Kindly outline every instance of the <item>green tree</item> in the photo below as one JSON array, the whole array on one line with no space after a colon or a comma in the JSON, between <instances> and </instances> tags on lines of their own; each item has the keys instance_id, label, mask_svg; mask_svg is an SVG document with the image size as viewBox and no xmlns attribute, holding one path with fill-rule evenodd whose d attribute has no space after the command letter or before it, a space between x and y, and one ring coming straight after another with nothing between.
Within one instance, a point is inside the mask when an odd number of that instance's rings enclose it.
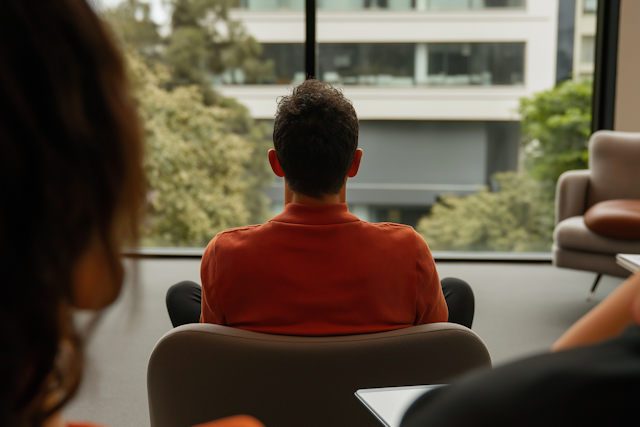
<instances>
[{"instance_id":1,"label":"green tree","mask_svg":"<svg viewBox=\"0 0 640 427\"><path fill-rule=\"evenodd\" d=\"M237 66L238 62L221 63L211 60L212 56L233 57L236 51L249 50L257 55L262 52L251 47L257 42L245 35L224 43L216 28L225 28L219 23L228 21L229 1L174 1L173 21L181 21L167 38L161 38L158 27L150 18L150 5L142 0L125 0L116 7L103 12L105 17L126 47L136 85L147 136L147 159L153 211L144 245L196 246L204 244L219 231L230 227L263 222L270 216L269 201L261 191L272 179L265 153L270 146L268 124L257 122L251 118L247 109L235 100L222 97L213 90L211 76L230 66ZM237 36L242 26L236 22L228 22ZM190 26L180 17L187 13L193 14ZM252 61L261 62L255 55ZM211 180L220 180L219 186Z\"/></svg>"},{"instance_id":2,"label":"green tree","mask_svg":"<svg viewBox=\"0 0 640 427\"><path fill-rule=\"evenodd\" d=\"M498 191L492 192L485 188L480 189L477 193L466 196L445 196L433 206L431 213L420 220L416 229L425 239L432 250L459 251L549 251L554 223L554 204L549 185L533 179L529 176L512 172L495 173L494 178L498 185Z\"/></svg>"},{"instance_id":3,"label":"green tree","mask_svg":"<svg viewBox=\"0 0 640 427\"><path fill-rule=\"evenodd\" d=\"M446 196L433 206L431 213L420 220L417 228L434 250L545 251L550 250L554 225L554 200L555 184L560 174L568 170L587 168L588 156L587 145L590 134L592 84L590 80L563 82L552 89L521 100L519 110L521 115L522 143L524 154L524 167L520 173L510 172L495 174L494 178L498 185L494 193L485 188L470 196Z\"/></svg>"},{"instance_id":4,"label":"green tree","mask_svg":"<svg viewBox=\"0 0 640 427\"><path fill-rule=\"evenodd\" d=\"M560 175L567 170L588 168L588 155L587 146L591 131L592 111L591 113L592 81L588 79L577 81L571 80L560 83L553 89L536 94L531 98L523 98L520 102L519 112L522 118L521 125L523 142L526 156L525 167L536 179L555 183Z\"/></svg>"},{"instance_id":5,"label":"green tree","mask_svg":"<svg viewBox=\"0 0 640 427\"><path fill-rule=\"evenodd\" d=\"M129 53L127 57L146 137L146 149L145 167L150 185L149 200L152 212L144 234L144 244L158 246L204 246L218 232L228 228L244 225L248 222L250 215L245 199L245 193L248 183L245 177L245 166L250 160L253 148L251 143L238 134L227 132L224 123L233 113L225 108L204 105L198 86L180 87L170 91L163 88L163 83L171 77L166 68L158 64L151 70L136 53Z\"/></svg>"},{"instance_id":6,"label":"green tree","mask_svg":"<svg viewBox=\"0 0 640 427\"><path fill-rule=\"evenodd\" d=\"M163 40L158 31L158 26L151 18L151 9L149 4L138 0L123 0L118 6L104 10L103 15L119 38L135 48L143 57L150 58L154 60L160 60L163 49Z\"/></svg>"},{"instance_id":7,"label":"green tree","mask_svg":"<svg viewBox=\"0 0 640 427\"><path fill-rule=\"evenodd\" d=\"M233 83L261 83L274 80L274 65L272 60L261 60L263 48L252 36L248 35L241 22L231 19L228 12L234 1L228 0L171 0L173 10L171 24L173 30L168 40L166 61L173 69L173 85L201 85L206 103L216 103L216 93L210 88L214 76L226 73Z\"/></svg>"},{"instance_id":8,"label":"green tree","mask_svg":"<svg viewBox=\"0 0 640 427\"><path fill-rule=\"evenodd\" d=\"M245 165L246 169L244 177L247 183L245 194L245 202L250 212L249 223L260 223L265 221L271 216L268 209L269 201L261 190L272 183L272 175L266 157L267 150L272 147L268 126L264 123L258 123L250 117L249 111L235 100L222 97L212 89L213 76L227 73L233 76L243 76L244 81L236 81L236 83L259 83L273 79L273 61L261 61L262 47L255 39L247 34L241 22L232 20L228 14L234 0L170 0L173 10L171 22L172 32L168 39L165 60L172 72L172 77L169 87L175 87L185 85L199 85L206 105L215 105L226 109L231 113L225 122L225 131L242 135L253 147L252 155Z\"/></svg>"}]
</instances>

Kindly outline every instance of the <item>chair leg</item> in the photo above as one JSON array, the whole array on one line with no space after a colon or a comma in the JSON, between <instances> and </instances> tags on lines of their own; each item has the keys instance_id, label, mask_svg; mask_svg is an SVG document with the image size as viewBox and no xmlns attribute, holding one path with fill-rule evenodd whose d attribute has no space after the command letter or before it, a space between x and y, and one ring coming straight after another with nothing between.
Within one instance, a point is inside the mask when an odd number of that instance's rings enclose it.
<instances>
[{"instance_id":1,"label":"chair leg","mask_svg":"<svg viewBox=\"0 0 640 427\"><path fill-rule=\"evenodd\" d=\"M602 276L602 274L598 274L586 298L586 300L587 302L591 300L591 299L594 294L598 284Z\"/></svg>"}]
</instances>

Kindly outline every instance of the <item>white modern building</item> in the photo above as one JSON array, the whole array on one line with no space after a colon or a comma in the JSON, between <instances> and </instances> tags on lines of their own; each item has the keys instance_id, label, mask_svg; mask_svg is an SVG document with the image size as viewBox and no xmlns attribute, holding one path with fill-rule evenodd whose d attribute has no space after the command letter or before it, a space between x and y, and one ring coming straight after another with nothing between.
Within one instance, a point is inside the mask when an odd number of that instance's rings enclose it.
<instances>
[{"instance_id":1,"label":"white modern building","mask_svg":"<svg viewBox=\"0 0 640 427\"><path fill-rule=\"evenodd\" d=\"M573 77L576 79L593 76L594 72L595 54L595 41L597 17L596 15L597 9L597 0L576 0L576 10L575 21Z\"/></svg>"},{"instance_id":2,"label":"white modern building","mask_svg":"<svg viewBox=\"0 0 640 427\"><path fill-rule=\"evenodd\" d=\"M354 213L373 221L388 220L413 224L443 194L465 194L489 183L493 172L516 169L519 146L518 99L553 87L556 79L558 0L318 0L317 35L319 46L319 78L343 87L347 97L352 100L361 122L359 143L364 153L360 174L348 184L348 200ZM277 98L304 79L304 52L305 20L302 0L243 0L232 13L263 46L265 58L274 59L276 75L264 84L230 84L229 78L219 78L216 89L226 96L235 98L248 107L255 119L273 120ZM276 181L267 192L274 202L274 211L282 204L282 181Z\"/></svg>"}]
</instances>

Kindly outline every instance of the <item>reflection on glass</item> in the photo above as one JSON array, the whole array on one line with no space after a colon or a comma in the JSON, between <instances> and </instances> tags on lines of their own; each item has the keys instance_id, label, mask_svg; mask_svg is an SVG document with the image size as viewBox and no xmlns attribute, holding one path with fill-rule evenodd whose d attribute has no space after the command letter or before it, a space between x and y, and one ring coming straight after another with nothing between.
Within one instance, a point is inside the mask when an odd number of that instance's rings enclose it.
<instances>
[{"instance_id":1,"label":"reflection on glass","mask_svg":"<svg viewBox=\"0 0 640 427\"><path fill-rule=\"evenodd\" d=\"M467 10L498 8L521 9L525 7L525 0L317 0L317 9L322 10L345 11L370 10ZM305 0L240 0L238 6L244 9L259 11L296 10L304 10Z\"/></svg>"}]
</instances>

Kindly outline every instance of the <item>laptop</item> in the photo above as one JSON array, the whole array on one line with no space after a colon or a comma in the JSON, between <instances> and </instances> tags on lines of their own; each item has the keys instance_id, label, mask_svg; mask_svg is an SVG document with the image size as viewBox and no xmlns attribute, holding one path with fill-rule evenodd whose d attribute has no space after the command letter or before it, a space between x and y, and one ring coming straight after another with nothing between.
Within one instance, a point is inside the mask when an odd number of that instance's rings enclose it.
<instances>
[{"instance_id":1,"label":"laptop","mask_svg":"<svg viewBox=\"0 0 640 427\"><path fill-rule=\"evenodd\" d=\"M357 390L355 393L356 397L363 403L384 426L389 427L399 427L402 419L408 408L423 394L444 385L443 383L436 385L427 385L363 389Z\"/></svg>"}]
</instances>

